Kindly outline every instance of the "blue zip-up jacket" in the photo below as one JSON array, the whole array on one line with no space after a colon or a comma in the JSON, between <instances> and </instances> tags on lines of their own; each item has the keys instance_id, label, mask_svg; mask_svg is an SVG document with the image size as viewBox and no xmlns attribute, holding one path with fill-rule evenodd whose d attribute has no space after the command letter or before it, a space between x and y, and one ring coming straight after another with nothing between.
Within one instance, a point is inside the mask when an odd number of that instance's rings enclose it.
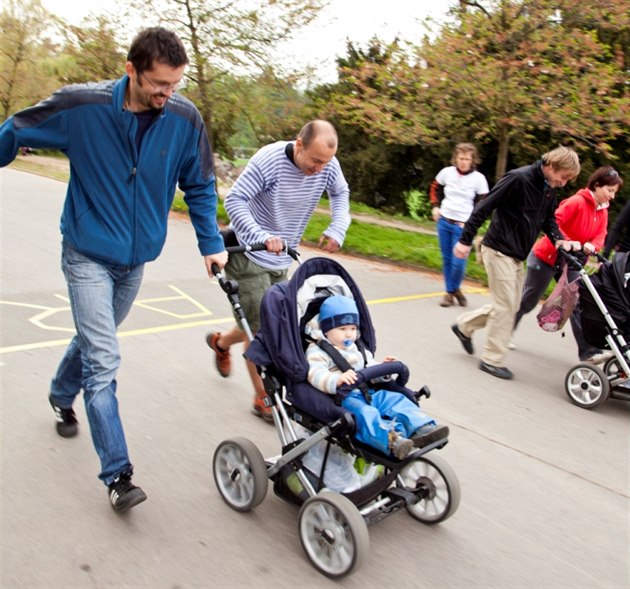
<instances>
[{"instance_id":1,"label":"blue zip-up jacket","mask_svg":"<svg viewBox=\"0 0 630 589\"><path fill-rule=\"evenodd\" d=\"M65 86L47 99L10 117L0 127L0 167L12 162L21 146L58 149L66 154L70 162L70 178L61 220L61 234L74 248L89 257L107 263L125 265L137 265L154 259L160 254L166 238L168 214L178 183L187 203L202 256L225 250L216 220L217 198L211 149L203 121L195 106L181 95L175 94L168 100L163 111L153 122L143 137L140 152L136 149L135 139L137 124L135 115L122 109L128 78L125 74L120 80Z\"/></svg>"}]
</instances>

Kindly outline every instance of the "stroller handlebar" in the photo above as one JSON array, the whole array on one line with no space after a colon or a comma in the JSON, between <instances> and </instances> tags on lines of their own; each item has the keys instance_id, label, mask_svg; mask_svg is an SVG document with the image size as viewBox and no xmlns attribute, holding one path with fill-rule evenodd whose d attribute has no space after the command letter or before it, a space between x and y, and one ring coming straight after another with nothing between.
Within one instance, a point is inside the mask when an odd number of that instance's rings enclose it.
<instances>
[{"instance_id":1,"label":"stroller handlebar","mask_svg":"<svg viewBox=\"0 0 630 589\"><path fill-rule=\"evenodd\" d=\"M247 245L228 246L224 249L228 254L235 253L242 253L252 251L263 251L267 249L266 243L255 243ZM296 250L288 245L285 240L283 251L295 261L299 261L300 253ZM212 272L215 277L219 278L221 271L217 264L213 263L211 267Z\"/></svg>"},{"instance_id":2,"label":"stroller handlebar","mask_svg":"<svg viewBox=\"0 0 630 589\"><path fill-rule=\"evenodd\" d=\"M569 268L573 269L578 271L583 269L583 265L581 261L573 254L578 253L582 253L588 257L589 255L596 257L599 262L609 262L606 258L600 254L596 252L591 254L585 254L582 249L578 252L568 251L561 247L560 246L557 250L559 256L568 264Z\"/></svg>"}]
</instances>

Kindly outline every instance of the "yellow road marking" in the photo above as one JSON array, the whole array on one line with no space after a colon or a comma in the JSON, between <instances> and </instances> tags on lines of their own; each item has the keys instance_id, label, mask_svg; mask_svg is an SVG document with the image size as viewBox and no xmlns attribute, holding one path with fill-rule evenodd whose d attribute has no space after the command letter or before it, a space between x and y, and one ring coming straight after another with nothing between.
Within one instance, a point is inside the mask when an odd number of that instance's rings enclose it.
<instances>
[{"instance_id":1,"label":"yellow road marking","mask_svg":"<svg viewBox=\"0 0 630 589\"><path fill-rule=\"evenodd\" d=\"M366 301L368 305L385 304L387 303L400 302L430 298L441 296L445 293L440 292L438 293L428 293L413 295L408 295L404 296L370 300L371 301ZM471 289L462 290L462 292L470 294L483 294L487 292L487 288L469 288Z\"/></svg>"},{"instance_id":2,"label":"yellow road marking","mask_svg":"<svg viewBox=\"0 0 630 589\"><path fill-rule=\"evenodd\" d=\"M183 323L174 324L155 327L125 331L121 331L117 334L119 338L158 333L176 330L210 325L234 321L233 317L228 317L211 320ZM0 354L10 353L44 348L48 347L67 346L70 342L72 338L44 341L35 343L10 346L0 348Z\"/></svg>"},{"instance_id":3,"label":"yellow road marking","mask_svg":"<svg viewBox=\"0 0 630 589\"><path fill-rule=\"evenodd\" d=\"M134 305L169 316L179 318L188 318L211 315L214 313L173 285L168 286L178 293L179 296L159 297L135 301ZM191 321L153 327L117 332L120 338L137 336L212 325L234 321L233 316L209 320ZM40 305L3 301L2 304L45 310L29 320L42 329L51 329L74 332L74 328L52 327L43 324L42 319L61 311L68 311L70 307L52 308ZM67 346L73 338L66 338L32 343L0 347L0 355L11 353L45 348L50 347ZM187 314L176 314L146 303L154 303L185 299L201 311L200 312ZM443 292L421 294L377 299L366 301L367 305L373 305L403 302L442 296ZM487 292L487 288L470 288L462 291L471 294L482 294Z\"/></svg>"}]
</instances>

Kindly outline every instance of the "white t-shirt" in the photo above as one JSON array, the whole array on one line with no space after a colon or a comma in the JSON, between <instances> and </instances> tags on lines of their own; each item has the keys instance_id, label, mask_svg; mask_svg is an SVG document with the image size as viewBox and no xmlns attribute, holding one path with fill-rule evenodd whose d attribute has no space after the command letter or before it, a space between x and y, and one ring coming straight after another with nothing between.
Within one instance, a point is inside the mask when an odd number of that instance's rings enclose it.
<instances>
[{"instance_id":1,"label":"white t-shirt","mask_svg":"<svg viewBox=\"0 0 630 589\"><path fill-rule=\"evenodd\" d=\"M444 198L441 203L440 208L440 212L442 216L452 220L463 222L467 221L474 208L474 201L477 195L486 194L490 191L485 176L476 170L466 174L460 174L455 166L449 166L441 170L436 177L437 182L444 187Z\"/></svg>"}]
</instances>

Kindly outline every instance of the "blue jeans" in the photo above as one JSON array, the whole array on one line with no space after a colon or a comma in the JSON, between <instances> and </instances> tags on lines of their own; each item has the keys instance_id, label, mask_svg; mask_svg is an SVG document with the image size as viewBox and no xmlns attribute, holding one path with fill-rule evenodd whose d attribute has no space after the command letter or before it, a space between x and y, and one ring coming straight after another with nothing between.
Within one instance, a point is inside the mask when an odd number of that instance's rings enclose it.
<instances>
[{"instance_id":1,"label":"blue jeans","mask_svg":"<svg viewBox=\"0 0 630 589\"><path fill-rule=\"evenodd\" d=\"M440 248L441 250L446 292L452 293L459 289L464 276L467 263L467 259L461 259L454 256L453 251L455 244L459 241L463 228L455 224L450 223L443 218L441 216L437 223L437 229Z\"/></svg>"},{"instance_id":2,"label":"blue jeans","mask_svg":"<svg viewBox=\"0 0 630 589\"><path fill-rule=\"evenodd\" d=\"M132 474L133 468L129 460L124 433L118 410L116 394L116 376L120 363L120 353L116 329L128 313L140 288L144 266L140 265L134 267L104 264L86 257L64 241L62 248L62 268L67 283L71 309L77 334L69 344L51 384L51 393L56 403L63 408L70 408L79 393L83 388L85 406L93 442L101 463L100 479L108 486L121 474Z\"/></svg>"},{"instance_id":3,"label":"blue jeans","mask_svg":"<svg viewBox=\"0 0 630 589\"><path fill-rule=\"evenodd\" d=\"M362 393L358 390L353 390L342 400L342 406L353 414L356 420L357 430L355 437L360 441L373 446L385 454L390 453L388 432L392 427L402 436L407 438L424 425L436 422L422 412L419 407L403 394L386 390L370 391L372 398L371 404L367 403Z\"/></svg>"}]
</instances>

